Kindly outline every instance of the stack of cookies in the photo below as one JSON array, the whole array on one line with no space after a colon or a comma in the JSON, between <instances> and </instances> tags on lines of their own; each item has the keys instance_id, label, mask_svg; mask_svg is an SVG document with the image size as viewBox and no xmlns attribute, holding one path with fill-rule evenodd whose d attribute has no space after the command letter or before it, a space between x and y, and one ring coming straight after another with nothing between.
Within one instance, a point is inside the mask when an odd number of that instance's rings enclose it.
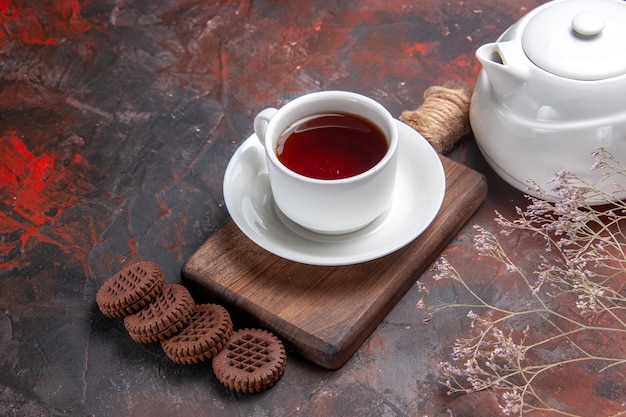
<instances>
[{"instance_id":1,"label":"stack of cookies","mask_svg":"<svg viewBox=\"0 0 626 417\"><path fill-rule=\"evenodd\" d=\"M286 354L282 342L268 331L256 329L243 329L235 332L228 310L218 304L196 304L188 290L180 284L165 284L164 274L157 263L146 261L127 266L106 281L97 293L96 302L101 312L108 318L124 318L124 325L132 339L140 344L159 342L169 359L180 364L193 364L209 359L213 360L213 369L218 379L226 386L236 392L257 392L270 388L282 377L286 364Z\"/></svg>"}]
</instances>

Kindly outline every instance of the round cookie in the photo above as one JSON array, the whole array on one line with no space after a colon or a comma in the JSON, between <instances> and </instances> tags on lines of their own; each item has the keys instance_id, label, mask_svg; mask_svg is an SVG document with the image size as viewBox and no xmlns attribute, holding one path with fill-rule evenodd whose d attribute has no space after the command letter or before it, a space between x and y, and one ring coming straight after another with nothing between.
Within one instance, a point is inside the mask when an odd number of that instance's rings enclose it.
<instances>
[{"instance_id":1,"label":"round cookie","mask_svg":"<svg viewBox=\"0 0 626 417\"><path fill-rule=\"evenodd\" d=\"M155 262L145 261L126 266L106 281L99 290L96 296L96 301L99 308L104 315L111 318L123 317L138 311L154 300L161 291L164 284L164 275L161 269Z\"/></svg>"},{"instance_id":2,"label":"round cookie","mask_svg":"<svg viewBox=\"0 0 626 417\"><path fill-rule=\"evenodd\" d=\"M187 326L178 333L169 338L162 340L161 344L166 354L172 361L182 364L193 364L210 358L219 352L233 332L232 321L229 314L225 308L216 304L202 304L197 305Z\"/></svg>"},{"instance_id":3,"label":"round cookie","mask_svg":"<svg viewBox=\"0 0 626 417\"><path fill-rule=\"evenodd\" d=\"M270 332L258 329L243 329L233 333L222 350L213 357L213 369L219 381L233 391L247 393L258 392L270 388L282 377L286 364L286 353L282 342Z\"/></svg>"},{"instance_id":4,"label":"round cookie","mask_svg":"<svg viewBox=\"0 0 626 417\"><path fill-rule=\"evenodd\" d=\"M189 321L196 305L187 288L179 284L164 285L162 291L153 302L149 304L143 309L132 315L126 316L124 320L124 324L132 339L139 343L149 343L159 341L169 337L181 330Z\"/></svg>"}]
</instances>

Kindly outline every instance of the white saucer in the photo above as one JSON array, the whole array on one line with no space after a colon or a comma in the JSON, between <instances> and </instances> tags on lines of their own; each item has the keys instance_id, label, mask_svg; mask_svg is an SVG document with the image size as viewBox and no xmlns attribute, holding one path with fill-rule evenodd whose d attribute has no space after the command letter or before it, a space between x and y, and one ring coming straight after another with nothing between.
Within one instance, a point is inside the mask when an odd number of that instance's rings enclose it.
<instances>
[{"instance_id":1,"label":"white saucer","mask_svg":"<svg viewBox=\"0 0 626 417\"><path fill-rule=\"evenodd\" d=\"M223 189L226 206L235 224L254 242L266 250L286 259L306 264L321 265L342 265L353 264L378 258L393 252L417 238L432 222L440 209L445 192L445 173L439 157L432 147L418 132L398 120L399 147L398 174L392 203L388 210L366 227L355 232L339 235L323 235L306 230L289 220L276 208L271 194L264 150L260 142L254 134L247 139L232 156L225 173Z\"/></svg>"}]
</instances>

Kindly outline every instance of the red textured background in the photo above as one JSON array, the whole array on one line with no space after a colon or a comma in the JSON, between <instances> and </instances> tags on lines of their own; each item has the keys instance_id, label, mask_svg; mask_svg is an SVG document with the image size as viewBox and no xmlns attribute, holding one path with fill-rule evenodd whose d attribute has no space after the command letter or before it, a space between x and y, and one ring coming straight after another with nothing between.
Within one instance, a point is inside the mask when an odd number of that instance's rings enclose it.
<instances>
[{"instance_id":1,"label":"red textured background","mask_svg":"<svg viewBox=\"0 0 626 417\"><path fill-rule=\"evenodd\" d=\"M494 40L509 26L542 0L399 1L395 0L332 1L76 0L0 0L0 415L41 416L63 415L134 416L208 415L493 416L500 414L488 395L448 397L437 382L436 363L446 357L454 339L468 324L457 315L424 327L416 307L417 290L408 293L349 362L337 372L325 371L292 354L283 380L271 390L254 396L235 396L219 385L206 364L184 368L169 362L158 346L139 346L130 340L120 322L103 318L93 302L99 286L125 263L143 260L157 261L167 273L167 282L179 282L182 263L228 218L220 187L229 157L252 131L251 122L256 112L310 91L336 89L355 91L379 100L394 116L420 105L425 88L454 78L473 82L480 68L473 54L478 45ZM471 222L493 228L494 208L510 214L515 204L524 204L521 194L502 182L486 167L469 134L450 156L488 175L490 190L486 203L445 252L464 266L464 271L503 290L494 270L485 275L470 249ZM588 401L618 412L625 395L609 386L599 387L586 370L574 369L570 379L590 383L576 386L564 385L555 397L576 405L581 397L596 396Z\"/></svg>"}]
</instances>

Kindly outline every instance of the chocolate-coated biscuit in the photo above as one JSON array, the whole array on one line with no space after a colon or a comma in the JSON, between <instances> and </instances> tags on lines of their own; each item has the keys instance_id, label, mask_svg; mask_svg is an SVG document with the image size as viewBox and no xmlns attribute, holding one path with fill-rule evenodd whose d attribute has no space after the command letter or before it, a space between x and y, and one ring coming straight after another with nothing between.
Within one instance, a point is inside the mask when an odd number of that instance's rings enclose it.
<instances>
[{"instance_id":1,"label":"chocolate-coated biscuit","mask_svg":"<svg viewBox=\"0 0 626 417\"><path fill-rule=\"evenodd\" d=\"M187 289L183 286L179 284L164 285L162 291L153 302L149 304L143 309L132 315L126 316L124 320L125 326L133 340L139 343L149 343L159 341L169 337L181 330L188 323L195 308L195 302Z\"/></svg>"},{"instance_id":2,"label":"chocolate-coated biscuit","mask_svg":"<svg viewBox=\"0 0 626 417\"><path fill-rule=\"evenodd\" d=\"M104 315L111 318L120 317L135 313L145 307L148 303L152 302L161 291L164 284L164 275L160 267L154 262L145 261L126 266L106 281L96 295L96 301L99 308Z\"/></svg>"},{"instance_id":3,"label":"chocolate-coated biscuit","mask_svg":"<svg viewBox=\"0 0 626 417\"><path fill-rule=\"evenodd\" d=\"M210 358L221 350L233 331L232 321L229 314L225 308L216 304L202 304L197 305L187 326L178 333L169 338L162 340L161 344L166 354L172 361L182 364L193 364Z\"/></svg>"},{"instance_id":4,"label":"chocolate-coated biscuit","mask_svg":"<svg viewBox=\"0 0 626 417\"><path fill-rule=\"evenodd\" d=\"M268 331L256 329L242 329L232 334L225 346L213 359L213 369L217 377L222 383L233 391L247 393L258 392L270 388L279 380L283 373L286 365L286 354L283 344L278 338Z\"/></svg>"}]
</instances>

